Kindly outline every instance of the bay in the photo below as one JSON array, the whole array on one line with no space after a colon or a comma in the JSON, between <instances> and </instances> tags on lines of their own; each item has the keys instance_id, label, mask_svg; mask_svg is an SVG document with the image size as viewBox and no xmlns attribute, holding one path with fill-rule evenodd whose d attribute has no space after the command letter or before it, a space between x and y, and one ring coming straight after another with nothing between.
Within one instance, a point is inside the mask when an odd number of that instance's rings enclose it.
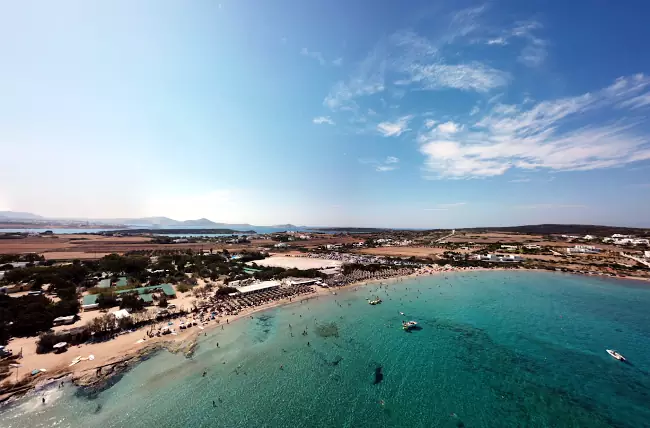
<instances>
[{"instance_id":1,"label":"bay","mask_svg":"<svg viewBox=\"0 0 650 428\"><path fill-rule=\"evenodd\" d=\"M386 286L370 285L339 291L332 295L258 313L201 337L197 353L190 359L164 351L137 366L110 388L92 396L72 386L36 393L2 409L0 419L6 427L96 426L107 427L202 427L518 427L633 427L648 426L650 389L650 290L645 283L540 272L495 271L459 273L406 280ZM606 348L618 349L631 363L619 363L604 352ZM415 319L422 328L408 333L401 329L402 320ZM384 300L381 305L368 306L367 299L378 296ZM46 405L41 404L41 395L47 395Z\"/></svg>"}]
</instances>

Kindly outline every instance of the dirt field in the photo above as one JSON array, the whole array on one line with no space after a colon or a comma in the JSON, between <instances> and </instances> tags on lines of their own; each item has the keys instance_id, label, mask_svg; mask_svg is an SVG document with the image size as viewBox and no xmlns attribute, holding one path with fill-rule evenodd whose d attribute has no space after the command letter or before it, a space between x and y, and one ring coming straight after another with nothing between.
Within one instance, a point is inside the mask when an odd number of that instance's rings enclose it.
<instances>
[{"instance_id":1,"label":"dirt field","mask_svg":"<svg viewBox=\"0 0 650 428\"><path fill-rule=\"evenodd\" d=\"M459 233L445 240L449 242L464 242L487 243L493 243L500 242L504 243L515 242L537 242L542 241L543 237L539 235L529 235L505 233Z\"/></svg>"},{"instance_id":2,"label":"dirt field","mask_svg":"<svg viewBox=\"0 0 650 428\"><path fill-rule=\"evenodd\" d=\"M91 253L75 251L54 251L52 252L48 252L42 253L46 260L68 260L73 259L86 260L90 260L99 259L107 255L112 254L105 252L93 252Z\"/></svg>"},{"instance_id":3,"label":"dirt field","mask_svg":"<svg viewBox=\"0 0 650 428\"><path fill-rule=\"evenodd\" d=\"M230 251L257 250L264 246L272 245L277 242L266 239L253 239L247 244L231 244L206 242L200 243L154 244L151 237L108 237L97 235L64 234L49 236L34 236L18 239L0 239L0 254L13 254L36 253L43 254L47 260L93 259L100 258L107 254L114 253L122 254L130 251L145 250L178 250L191 249L196 251L212 249L218 251L225 249ZM312 248L320 245L359 242L359 237L347 236L336 237L329 235L316 235L313 240L303 241L292 241L287 243L289 252L293 248L303 247Z\"/></svg>"}]
</instances>

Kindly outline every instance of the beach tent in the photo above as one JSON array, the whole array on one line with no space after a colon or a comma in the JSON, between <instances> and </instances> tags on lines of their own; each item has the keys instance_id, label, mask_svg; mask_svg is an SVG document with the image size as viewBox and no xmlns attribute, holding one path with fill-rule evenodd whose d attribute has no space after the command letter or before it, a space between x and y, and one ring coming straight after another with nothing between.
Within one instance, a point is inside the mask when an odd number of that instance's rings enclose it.
<instances>
[{"instance_id":1,"label":"beach tent","mask_svg":"<svg viewBox=\"0 0 650 428\"><path fill-rule=\"evenodd\" d=\"M115 311L111 313L115 316L116 320L119 320L123 318L127 318L130 317L130 313L125 309L120 309L122 310Z\"/></svg>"}]
</instances>

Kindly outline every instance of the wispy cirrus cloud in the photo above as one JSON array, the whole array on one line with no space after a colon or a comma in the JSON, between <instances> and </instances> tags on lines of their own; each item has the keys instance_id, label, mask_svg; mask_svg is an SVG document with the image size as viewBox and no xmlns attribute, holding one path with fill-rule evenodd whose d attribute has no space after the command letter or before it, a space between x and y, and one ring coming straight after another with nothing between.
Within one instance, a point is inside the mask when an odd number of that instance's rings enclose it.
<instances>
[{"instance_id":1,"label":"wispy cirrus cloud","mask_svg":"<svg viewBox=\"0 0 650 428\"><path fill-rule=\"evenodd\" d=\"M509 73L499 70L479 61L449 61L442 53L443 48L464 38L479 28L478 20L485 7L464 9L440 16L441 28L446 29L432 39L424 38L409 30L399 31L380 41L354 69L347 80L338 81L331 89L323 102L325 106L333 110L355 110L358 106L358 99L381 93L390 86L392 94L404 94L406 88L421 90L436 90L448 88L469 91L486 92L494 88L506 85L510 78ZM394 80L386 81L387 74L395 76Z\"/></svg>"},{"instance_id":2,"label":"wispy cirrus cloud","mask_svg":"<svg viewBox=\"0 0 650 428\"><path fill-rule=\"evenodd\" d=\"M332 110L356 110L358 106L356 99L360 97L369 96L383 91L385 87L385 74L387 63L385 51L380 44L357 65L347 81L339 81L333 86L323 102L324 105Z\"/></svg>"},{"instance_id":3,"label":"wispy cirrus cloud","mask_svg":"<svg viewBox=\"0 0 650 428\"><path fill-rule=\"evenodd\" d=\"M641 108L650 105L650 92L648 92L643 94L629 99L621 102L620 107L635 109Z\"/></svg>"},{"instance_id":4,"label":"wispy cirrus cloud","mask_svg":"<svg viewBox=\"0 0 650 428\"><path fill-rule=\"evenodd\" d=\"M386 172L394 170L398 168L399 158L392 156L388 156L382 161L378 161L377 159L371 158L359 159L359 163L367 165L371 165L375 167L375 171L380 172Z\"/></svg>"},{"instance_id":5,"label":"wispy cirrus cloud","mask_svg":"<svg viewBox=\"0 0 650 428\"><path fill-rule=\"evenodd\" d=\"M409 121L413 118L412 114L398 118L395 122L382 122L377 125L377 129L384 137L388 137L399 136L403 133L409 130L408 125Z\"/></svg>"},{"instance_id":6,"label":"wispy cirrus cloud","mask_svg":"<svg viewBox=\"0 0 650 428\"><path fill-rule=\"evenodd\" d=\"M504 46L508 45L522 39L524 44L518 56L518 61L530 67L536 67L542 64L546 60L548 42L544 39L536 35L543 27L539 21L521 21L516 23L512 28L501 31L499 36L485 39L484 44L494 46Z\"/></svg>"},{"instance_id":7,"label":"wispy cirrus cloud","mask_svg":"<svg viewBox=\"0 0 650 428\"><path fill-rule=\"evenodd\" d=\"M478 121L467 121L460 131L453 134L442 132L438 127L419 133L420 151L425 157L425 168L437 174L433 178L474 178L500 175L511 169L536 170L575 171L614 167L650 158L650 138L639 129L639 120L628 119L590 125L583 125L584 120L590 115L597 115L622 105L650 86L650 78L641 74L617 79L612 85L595 92L531 104L509 105L496 103ZM582 125L577 127L573 126L576 122Z\"/></svg>"},{"instance_id":8,"label":"wispy cirrus cloud","mask_svg":"<svg viewBox=\"0 0 650 428\"><path fill-rule=\"evenodd\" d=\"M425 208L424 211L445 211L456 208L461 207L468 204L465 202L457 202L455 203L437 204L435 207L431 208Z\"/></svg>"},{"instance_id":9,"label":"wispy cirrus cloud","mask_svg":"<svg viewBox=\"0 0 650 428\"><path fill-rule=\"evenodd\" d=\"M520 209L581 209L588 208L588 206L580 204L561 204L549 203L540 204L522 205L515 206L515 208Z\"/></svg>"},{"instance_id":10,"label":"wispy cirrus cloud","mask_svg":"<svg viewBox=\"0 0 650 428\"><path fill-rule=\"evenodd\" d=\"M514 183L522 183L529 182L532 180L529 178L518 178L520 179L515 179L509 180L509 182Z\"/></svg>"},{"instance_id":11,"label":"wispy cirrus cloud","mask_svg":"<svg viewBox=\"0 0 650 428\"><path fill-rule=\"evenodd\" d=\"M323 65L327 64L325 59L321 53L316 51L311 51L308 49L303 47L300 52L301 55L306 56L312 58L316 60L321 64L319 65Z\"/></svg>"},{"instance_id":12,"label":"wispy cirrus cloud","mask_svg":"<svg viewBox=\"0 0 650 428\"><path fill-rule=\"evenodd\" d=\"M335 122L328 116L320 116L312 119L312 122L315 124L322 124L335 125Z\"/></svg>"}]
</instances>

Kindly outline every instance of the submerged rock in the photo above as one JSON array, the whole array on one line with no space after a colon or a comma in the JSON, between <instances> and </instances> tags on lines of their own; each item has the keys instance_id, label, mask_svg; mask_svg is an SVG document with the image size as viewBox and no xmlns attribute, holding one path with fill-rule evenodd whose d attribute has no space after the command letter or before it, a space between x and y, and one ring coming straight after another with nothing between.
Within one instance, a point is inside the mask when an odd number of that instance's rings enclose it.
<instances>
[{"instance_id":1,"label":"submerged rock","mask_svg":"<svg viewBox=\"0 0 650 428\"><path fill-rule=\"evenodd\" d=\"M375 369L374 376L374 380L373 384L378 384L383 380L384 376L382 372L382 366L377 366Z\"/></svg>"}]
</instances>

